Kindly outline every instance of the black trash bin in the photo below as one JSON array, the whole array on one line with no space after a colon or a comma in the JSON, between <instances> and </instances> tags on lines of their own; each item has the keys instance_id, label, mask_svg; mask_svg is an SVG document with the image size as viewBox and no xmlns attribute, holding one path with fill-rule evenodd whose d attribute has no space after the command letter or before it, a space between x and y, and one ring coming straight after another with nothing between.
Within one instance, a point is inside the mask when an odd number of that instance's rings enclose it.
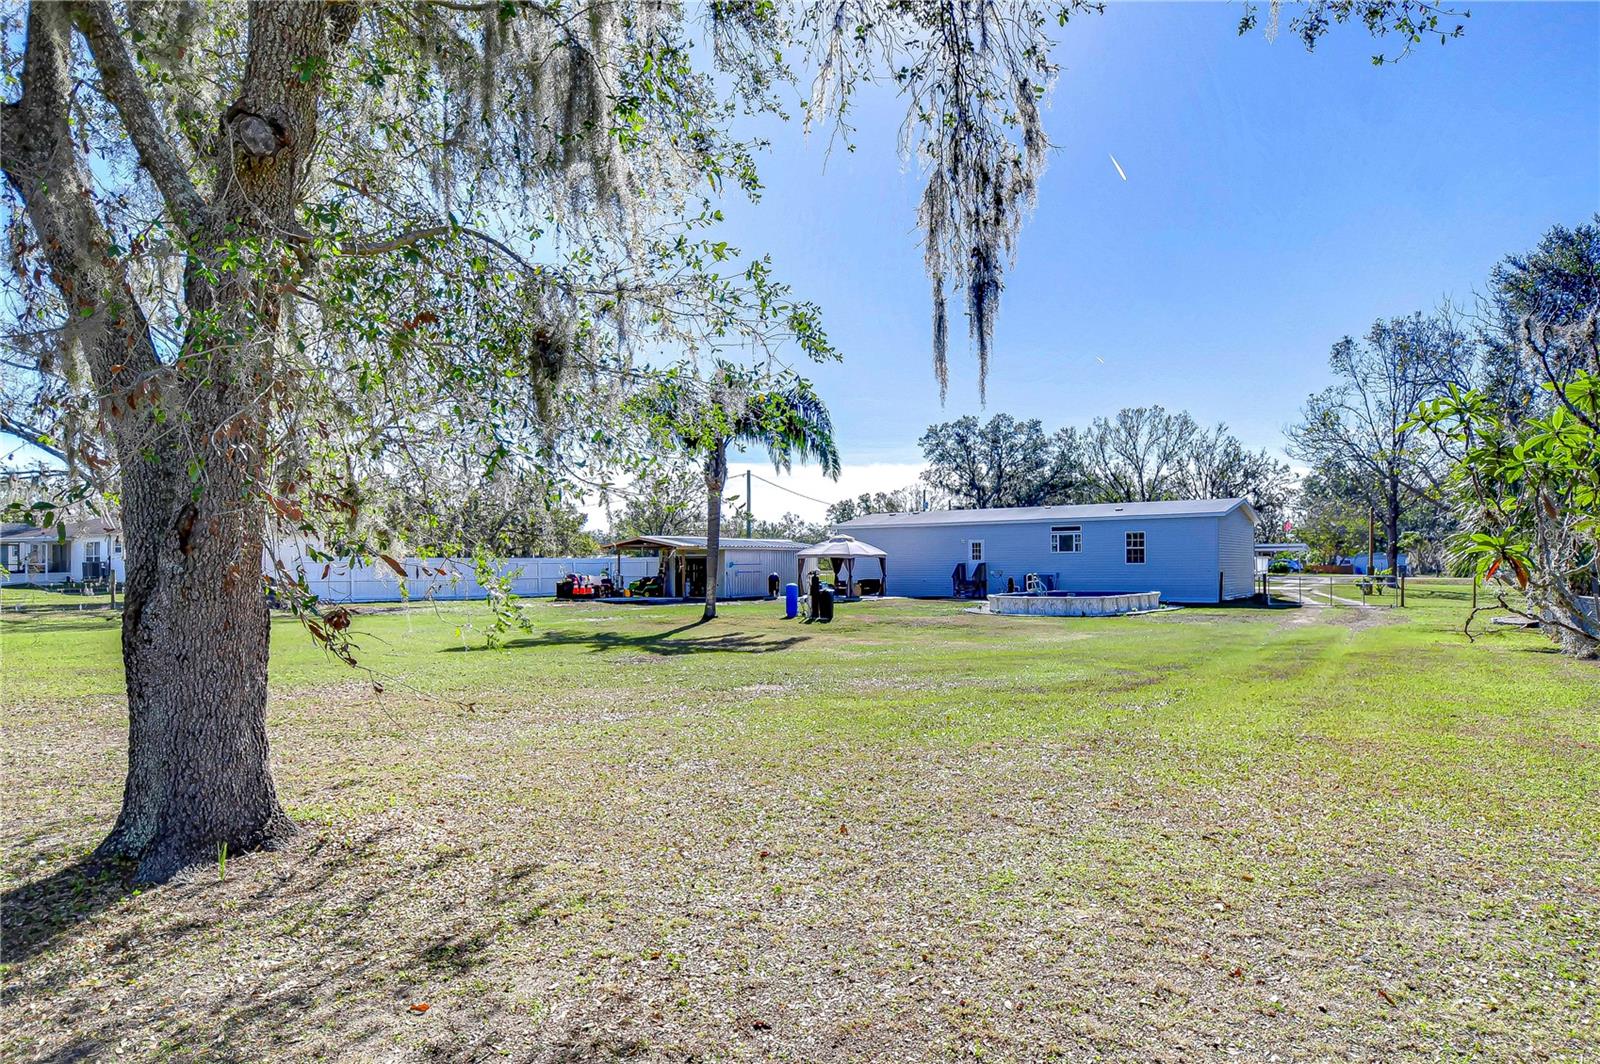
<instances>
[{"instance_id":1,"label":"black trash bin","mask_svg":"<svg viewBox=\"0 0 1600 1064\"><path fill-rule=\"evenodd\" d=\"M833 589L823 585L817 592L817 600L814 608L816 619L824 623L831 622L834 616L834 594Z\"/></svg>"}]
</instances>

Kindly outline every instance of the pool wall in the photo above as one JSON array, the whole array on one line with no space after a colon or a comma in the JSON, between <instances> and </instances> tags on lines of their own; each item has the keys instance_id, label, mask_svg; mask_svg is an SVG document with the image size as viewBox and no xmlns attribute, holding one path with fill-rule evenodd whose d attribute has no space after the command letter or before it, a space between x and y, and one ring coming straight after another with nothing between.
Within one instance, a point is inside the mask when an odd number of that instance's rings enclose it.
<instances>
[{"instance_id":1,"label":"pool wall","mask_svg":"<svg viewBox=\"0 0 1600 1064\"><path fill-rule=\"evenodd\" d=\"M1160 593L1155 591L1132 593L1095 593L1078 596L1058 594L1045 595L1013 594L988 595L989 608L992 613L1010 615L1064 616L1108 616L1159 609Z\"/></svg>"}]
</instances>

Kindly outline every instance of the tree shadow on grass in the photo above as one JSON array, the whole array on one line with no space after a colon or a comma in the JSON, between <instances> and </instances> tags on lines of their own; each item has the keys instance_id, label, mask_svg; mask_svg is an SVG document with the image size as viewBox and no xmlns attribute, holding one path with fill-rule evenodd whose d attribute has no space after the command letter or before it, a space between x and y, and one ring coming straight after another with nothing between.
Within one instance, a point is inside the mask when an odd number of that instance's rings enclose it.
<instances>
[{"instance_id":1,"label":"tree shadow on grass","mask_svg":"<svg viewBox=\"0 0 1600 1064\"><path fill-rule=\"evenodd\" d=\"M91 619L101 620L104 630L121 626L122 611L73 611L53 610L46 613L30 615L6 611L3 616L8 628L16 634L26 634L61 632L82 632L86 630L85 621Z\"/></svg>"},{"instance_id":2,"label":"tree shadow on grass","mask_svg":"<svg viewBox=\"0 0 1600 1064\"><path fill-rule=\"evenodd\" d=\"M1188 604L1178 603L1169 603L1164 599L1162 605L1181 605L1184 609L1237 613L1254 613L1279 612L1304 608L1304 603L1284 598L1275 598L1269 602L1263 600L1258 596L1253 595L1246 598L1228 600L1221 602L1205 602Z\"/></svg>"},{"instance_id":3,"label":"tree shadow on grass","mask_svg":"<svg viewBox=\"0 0 1600 1064\"><path fill-rule=\"evenodd\" d=\"M5 941L5 961L12 964L33 958L107 909L125 899L131 891L136 862L107 859L91 855L69 864L46 877L21 884L0 894L0 935Z\"/></svg>"},{"instance_id":4,"label":"tree shadow on grass","mask_svg":"<svg viewBox=\"0 0 1600 1064\"><path fill-rule=\"evenodd\" d=\"M4 1002L48 1002L82 993L82 959L71 957L53 964L51 952L72 950L71 935L97 929L104 937L93 946L95 972L117 972L111 982L134 984L129 973L143 973L148 955L192 947L184 943L227 926L230 911L244 909L255 926L274 929L263 941L302 934L302 925L315 916L318 934L304 939L317 979L279 987L268 977L220 981L202 1006L176 1005L181 1044L207 1046L206 1058L220 1061L286 1059L288 1052L263 1055L261 1040L282 1035L288 1018L327 1008L334 992L368 987L375 960L366 951L348 948L348 942L396 888L393 876L359 876L365 866L383 864L376 847L384 829L353 837L307 837L292 846L294 861L241 865L247 871L224 882L202 869L156 888L162 896L132 919L109 912L132 893L136 863L86 858L50 876L4 893L5 961L14 966L4 991ZM130 1031L124 1016L86 1008L73 1008L71 1038L38 1059L54 1061L106 1060ZM450 977L471 970L474 944L469 936L458 941L428 939L436 969ZM460 861L460 851L440 851L414 869L423 879ZM371 1037L376 1029L370 1015L340 1027L339 1038Z\"/></svg>"},{"instance_id":5,"label":"tree shadow on grass","mask_svg":"<svg viewBox=\"0 0 1600 1064\"><path fill-rule=\"evenodd\" d=\"M742 633L680 638L683 634L708 622L701 619L663 632L640 635L628 635L612 632L576 632L554 631L537 636L508 640L502 645L506 649L527 649L587 646L592 652L629 651L669 656L703 653L768 653L786 650L806 641L806 635L770 638ZM471 653L489 649L483 646L454 645L440 650L446 653Z\"/></svg>"}]
</instances>

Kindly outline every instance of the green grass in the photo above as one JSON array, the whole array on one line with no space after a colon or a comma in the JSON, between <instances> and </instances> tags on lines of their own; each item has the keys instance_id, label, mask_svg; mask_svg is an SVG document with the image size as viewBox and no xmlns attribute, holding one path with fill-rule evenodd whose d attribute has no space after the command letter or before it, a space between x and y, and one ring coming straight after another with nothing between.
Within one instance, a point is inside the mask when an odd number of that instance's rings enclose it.
<instances>
[{"instance_id":1,"label":"green grass","mask_svg":"<svg viewBox=\"0 0 1600 1064\"><path fill-rule=\"evenodd\" d=\"M1502 630L1470 643L1458 633L1470 589L1450 582L1412 582L1406 610L1191 609L1145 618L1069 620L975 616L953 602L847 604L830 627L781 621L776 603L734 604L705 626L693 607L534 606L535 634L483 651L476 607L369 608L356 621L363 673L328 660L287 618L275 624L270 725L281 798L306 830L284 852L229 856L227 870L137 895L116 876L86 882L76 862L115 818L124 738L117 615L58 612L3 615L7 917L7 1055L105 1054L152 1058L521 1056L832 1059L1295 1059L1585 1059L1599 1043L1600 670L1553 654L1535 633Z\"/></svg>"},{"instance_id":2,"label":"green grass","mask_svg":"<svg viewBox=\"0 0 1600 1064\"><path fill-rule=\"evenodd\" d=\"M103 591L89 592L77 588L69 590L57 586L25 585L0 585L0 612L8 610L49 608L74 611L83 608L99 608L109 605L109 595Z\"/></svg>"}]
</instances>

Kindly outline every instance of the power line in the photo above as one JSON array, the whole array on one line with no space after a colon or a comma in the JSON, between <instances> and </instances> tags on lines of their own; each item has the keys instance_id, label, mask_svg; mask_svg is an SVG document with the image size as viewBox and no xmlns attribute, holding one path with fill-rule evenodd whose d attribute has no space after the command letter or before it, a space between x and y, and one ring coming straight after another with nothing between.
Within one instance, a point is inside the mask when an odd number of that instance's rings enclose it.
<instances>
[{"instance_id":1,"label":"power line","mask_svg":"<svg viewBox=\"0 0 1600 1064\"><path fill-rule=\"evenodd\" d=\"M750 475L755 479L786 492L815 503L829 507L832 503L805 494L752 472Z\"/></svg>"}]
</instances>

